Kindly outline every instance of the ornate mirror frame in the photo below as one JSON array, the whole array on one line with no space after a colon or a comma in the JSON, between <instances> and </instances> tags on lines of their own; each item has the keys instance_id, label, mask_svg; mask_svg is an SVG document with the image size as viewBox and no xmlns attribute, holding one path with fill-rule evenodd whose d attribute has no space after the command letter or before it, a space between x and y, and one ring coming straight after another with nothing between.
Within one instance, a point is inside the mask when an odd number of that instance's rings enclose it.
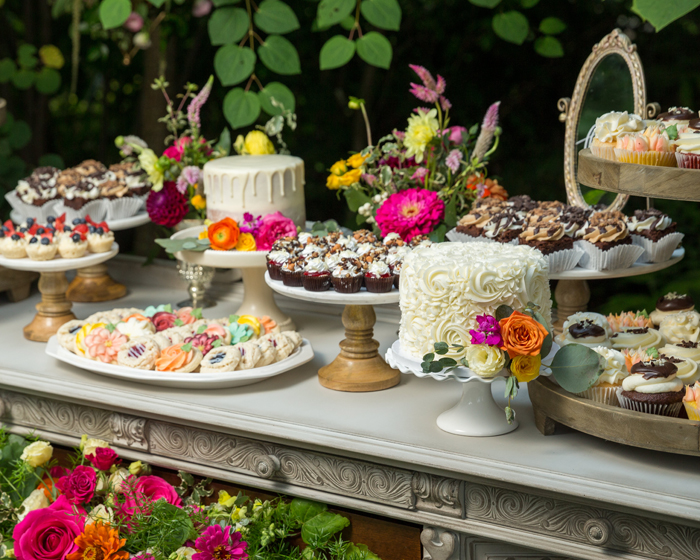
<instances>
[{"instance_id":1,"label":"ornate mirror frame","mask_svg":"<svg viewBox=\"0 0 700 560\"><path fill-rule=\"evenodd\" d=\"M595 71L605 57L618 54L625 60L632 78L634 101L634 112L644 118L653 118L658 111L658 104L646 104L646 86L642 64L635 45L620 29L615 29L594 46L591 53L583 65L577 79L573 93L571 98L561 98L558 102L558 108L561 112L559 120L565 123L564 172L566 191L569 204L585 208L589 207L582 194L576 177L576 165L578 156L577 137L581 113L591 81ZM609 207L610 210L622 210L629 197L620 193Z\"/></svg>"}]
</instances>

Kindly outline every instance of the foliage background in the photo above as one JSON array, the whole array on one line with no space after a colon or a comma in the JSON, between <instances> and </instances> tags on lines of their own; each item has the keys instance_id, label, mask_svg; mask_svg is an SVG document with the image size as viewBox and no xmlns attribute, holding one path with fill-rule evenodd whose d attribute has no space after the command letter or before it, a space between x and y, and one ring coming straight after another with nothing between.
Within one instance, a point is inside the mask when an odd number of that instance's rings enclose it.
<instances>
[{"instance_id":1,"label":"foliage background","mask_svg":"<svg viewBox=\"0 0 700 560\"><path fill-rule=\"evenodd\" d=\"M311 0L290 0L302 27L287 35L300 53L302 75L278 77L262 67L257 72L263 83L280 80L295 92L299 128L285 137L292 153L306 160L307 218L347 220L345 203L324 187L327 170L335 160L364 147L364 127L359 113L346 108L349 94L365 98L375 137L404 126L415 101L407 89L414 77L407 64L420 64L447 78L447 94L453 103L452 124L469 125L479 121L491 101L500 100L503 137L489 169L513 195L525 193L540 199L564 199L563 166L564 125L558 121L557 99L571 95L578 72L593 45L617 26L636 43L645 68L650 101L657 101L664 107L682 105L700 108L696 45L700 34L700 12L694 11L657 33L631 12L629 0L542 0L525 10L519 0L504 0L497 10L520 9L529 19L531 31L547 16L563 20L568 28L558 36L565 50L562 58L544 58L533 51L534 31L521 46L500 40L491 29L492 10L460 0L400 0L403 16L400 31L387 33L395 55L389 70L369 66L356 58L340 69L320 72L317 62L322 44L338 30L310 32L318 3ZM163 69L175 92L187 81L203 84L211 73L215 50L207 36L207 18L192 17L190 0L173 7L173 12L151 37L153 44L124 66L122 53L98 26L96 6L86 9L81 27L80 71L76 93L70 94L70 14L52 17L50 2L45 0L0 0L0 58L15 58L20 44L57 45L66 58L60 90L50 97L31 89L20 91L10 83L0 83L0 97L7 98L9 111L29 124L32 140L16 152L27 167L22 169L0 166L0 190L6 191L46 153L57 153L68 166L91 157L109 164L119 160L113 140L119 134L139 134L157 149L165 134L156 118L165 112L158 95L147 86ZM591 283L592 308L606 312L653 306L655 299L670 289L690 292L700 301L697 237L700 232L696 203L658 201L656 206L672 215L686 234L686 260L668 271L636 278ZM207 137L216 138L226 124L221 107L226 90L216 83L212 97L203 110L203 131ZM612 98L624 85L610 83ZM0 217L7 218L8 206L2 201ZM642 201L632 201L626 211L641 207Z\"/></svg>"}]
</instances>

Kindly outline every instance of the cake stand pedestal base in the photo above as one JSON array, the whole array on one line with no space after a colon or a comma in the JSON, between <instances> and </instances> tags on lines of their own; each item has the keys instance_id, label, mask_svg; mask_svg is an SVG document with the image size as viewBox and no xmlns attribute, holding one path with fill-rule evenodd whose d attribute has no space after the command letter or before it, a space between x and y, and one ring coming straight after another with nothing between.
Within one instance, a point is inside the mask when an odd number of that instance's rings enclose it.
<instances>
[{"instance_id":1,"label":"cake stand pedestal base","mask_svg":"<svg viewBox=\"0 0 700 560\"><path fill-rule=\"evenodd\" d=\"M52 336L56 334L57 330L65 323L76 318L71 311L72 303L66 299L68 284L65 272L60 272L42 272L39 279L38 286L39 290L42 295L42 301L36 305L37 313L34 318L23 330L25 338L32 341L45 342Z\"/></svg>"},{"instance_id":2,"label":"cake stand pedestal base","mask_svg":"<svg viewBox=\"0 0 700 560\"><path fill-rule=\"evenodd\" d=\"M73 302L88 303L108 301L118 299L126 295L127 287L113 280L109 275L107 267L104 263L84 268L77 269L77 275L71 283L66 293L67 298Z\"/></svg>"},{"instance_id":3,"label":"cake stand pedestal base","mask_svg":"<svg viewBox=\"0 0 700 560\"><path fill-rule=\"evenodd\" d=\"M491 384L475 379L463 383L463 390L461 399L454 407L437 417L437 426L444 431L455 434L465 436L485 437L502 435L513 431L519 426L518 421L514 419L512 423L508 424L503 408L498 406L492 396Z\"/></svg>"},{"instance_id":4,"label":"cake stand pedestal base","mask_svg":"<svg viewBox=\"0 0 700 560\"><path fill-rule=\"evenodd\" d=\"M237 315L252 315L256 317L268 316L275 321L282 331L296 330L296 327L291 318L285 315L277 306L274 297L274 293L265 280L266 267L250 267L240 269L241 274L244 287L244 295L242 303L236 312Z\"/></svg>"},{"instance_id":5,"label":"cake stand pedestal base","mask_svg":"<svg viewBox=\"0 0 700 560\"><path fill-rule=\"evenodd\" d=\"M586 311L590 300L590 290L587 280L562 280L558 281L555 291L555 298L557 305L557 320L553 325L554 335L562 334L563 324L569 316L577 312Z\"/></svg>"},{"instance_id":6,"label":"cake stand pedestal base","mask_svg":"<svg viewBox=\"0 0 700 560\"><path fill-rule=\"evenodd\" d=\"M342 321L345 328L345 339L339 343L340 353L332 363L321 368L318 373L319 381L324 387L335 390L350 392L366 392L377 391L390 388L398 384L400 380L400 372L390 367L381 357L378 352L379 344L373 337L373 327L376 321L376 316L372 305L346 305L342 315Z\"/></svg>"}]
</instances>

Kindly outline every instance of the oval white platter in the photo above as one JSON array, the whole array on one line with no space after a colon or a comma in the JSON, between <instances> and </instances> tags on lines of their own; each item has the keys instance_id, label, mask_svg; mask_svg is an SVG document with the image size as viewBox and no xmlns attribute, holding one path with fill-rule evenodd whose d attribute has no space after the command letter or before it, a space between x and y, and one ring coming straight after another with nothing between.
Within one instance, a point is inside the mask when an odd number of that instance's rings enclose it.
<instances>
[{"instance_id":1,"label":"oval white platter","mask_svg":"<svg viewBox=\"0 0 700 560\"><path fill-rule=\"evenodd\" d=\"M217 373L181 373L150 371L103 363L79 356L60 346L56 335L49 339L46 348L46 354L71 365L95 373L109 377L151 385L167 387L193 389L214 389L238 387L253 384L281 374L313 360L314 352L308 340L303 339L302 345L286 359L271 365L247 370Z\"/></svg>"},{"instance_id":2,"label":"oval white platter","mask_svg":"<svg viewBox=\"0 0 700 560\"><path fill-rule=\"evenodd\" d=\"M79 269L99 264L108 260L115 256L119 250L119 245L114 242L110 251L101 253L86 253L84 257L69 259L64 259L57 255L54 259L46 261L33 260L26 257L21 259L12 259L0 256L0 265L10 269L17 270L41 272L61 272Z\"/></svg>"},{"instance_id":3,"label":"oval white platter","mask_svg":"<svg viewBox=\"0 0 700 560\"><path fill-rule=\"evenodd\" d=\"M133 216L121 219L105 220L109 228L113 231L119 231L134 228L147 223L150 222L150 217L146 211L142 211ZM12 209L10 217L15 224L21 224L24 220L19 212Z\"/></svg>"},{"instance_id":4,"label":"oval white platter","mask_svg":"<svg viewBox=\"0 0 700 560\"><path fill-rule=\"evenodd\" d=\"M306 290L302 287L293 287L285 286L282 281L271 280L269 272L265 272L265 282L276 292L295 299L314 302L335 304L352 305L376 305L396 303L399 301L399 289L393 288L389 293L372 293L363 288L358 292L350 294L345 294L337 292L332 289L321 292L314 292Z\"/></svg>"},{"instance_id":5,"label":"oval white platter","mask_svg":"<svg viewBox=\"0 0 700 560\"><path fill-rule=\"evenodd\" d=\"M264 268L266 265L266 259L267 251L219 251L211 249L203 251L182 251L175 253L176 258L185 262L198 265L220 268ZM170 237L173 239L179 239L191 237L197 238L200 232L207 228L204 226L195 226L175 233Z\"/></svg>"}]
</instances>

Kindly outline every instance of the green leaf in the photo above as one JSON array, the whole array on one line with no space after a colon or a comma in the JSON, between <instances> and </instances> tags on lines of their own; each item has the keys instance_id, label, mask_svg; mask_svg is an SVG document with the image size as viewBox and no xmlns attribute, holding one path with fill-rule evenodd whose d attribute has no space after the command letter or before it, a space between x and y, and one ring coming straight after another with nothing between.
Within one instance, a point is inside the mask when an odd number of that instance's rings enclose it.
<instances>
[{"instance_id":1,"label":"green leaf","mask_svg":"<svg viewBox=\"0 0 700 560\"><path fill-rule=\"evenodd\" d=\"M520 0L520 3L522 7L526 9L529 8L533 7L539 3L539 0Z\"/></svg>"},{"instance_id":2,"label":"green leaf","mask_svg":"<svg viewBox=\"0 0 700 560\"><path fill-rule=\"evenodd\" d=\"M192 350L192 343L190 342L181 346L181 350L184 352L188 352Z\"/></svg>"},{"instance_id":3,"label":"green leaf","mask_svg":"<svg viewBox=\"0 0 700 560\"><path fill-rule=\"evenodd\" d=\"M11 58L5 58L0 61L0 83L7 83L12 77L16 70L16 64Z\"/></svg>"},{"instance_id":4,"label":"green leaf","mask_svg":"<svg viewBox=\"0 0 700 560\"><path fill-rule=\"evenodd\" d=\"M199 326L196 332L197 334L201 334L206 330L207 326L203 324Z\"/></svg>"},{"instance_id":5,"label":"green leaf","mask_svg":"<svg viewBox=\"0 0 700 560\"><path fill-rule=\"evenodd\" d=\"M37 74L37 73L31 70L24 69L20 69L14 73L12 77L12 82L15 87L22 90L26 90L34 84Z\"/></svg>"},{"instance_id":6,"label":"green leaf","mask_svg":"<svg viewBox=\"0 0 700 560\"><path fill-rule=\"evenodd\" d=\"M230 153L231 145L231 135L228 127L224 127L222 132L215 147L217 151L221 152L225 155L228 155Z\"/></svg>"},{"instance_id":7,"label":"green leaf","mask_svg":"<svg viewBox=\"0 0 700 560\"><path fill-rule=\"evenodd\" d=\"M284 75L292 75L301 73L301 69L299 57L296 49L292 43L284 37L277 35L269 35L263 44L259 48L259 53L260 59L267 68L274 72Z\"/></svg>"},{"instance_id":8,"label":"green leaf","mask_svg":"<svg viewBox=\"0 0 700 560\"><path fill-rule=\"evenodd\" d=\"M457 363L453 358L445 357L438 360L438 361L442 366L443 368L454 367L458 364Z\"/></svg>"},{"instance_id":9,"label":"green leaf","mask_svg":"<svg viewBox=\"0 0 700 560\"><path fill-rule=\"evenodd\" d=\"M370 64L381 68L388 69L392 60L393 52L391 44L385 36L377 32L372 31L357 40L357 52L361 59Z\"/></svg>"},{"instance_id":10,"label":"green leaf","mask_svg":"<svg viewBox=\"0 0 700 560\"><path fill-rule=\"evenodd\" d=\"M319 28L326 28L338 23L352 12L356 5L356 0L321 0L317 10L317 20Z\"/></svg>"},{"instance_id":11,"label":"green leaf","mask_svg":"<svg viewBox=\"0 0 700 560\"><path fill-rule=\"evenodd\" d=\"M341 531L351 523L348 519L340 515L324 511L315 516L304 523L301 533L302 539L306 544L316 548L324 545L329 541L332 536Z\"/></svg>"},{"instance_id":12,"label":"green leaf","mask_svg":"<svg viewBox=\"0 0 700 560\"><path fill-rule=\"evenodd\" d=\"M368 22L377 27L382 29L398 31L400 27L402 13L401 8L397 0L363 0L361 3L361 13Z\"/></svg>"},{"instance_id":13,"label":"green leaf","mask_svg":"<svg viewBox=\"0 0 700 560\"><path fill-rule=\"evenodd\" d=\"M109 323L105 325L105 328L109 331L107 332L113 333L117 326L112 323Z\"/></svg>"},{"instance_id":14,"label":"green leaf","mask_svg":"<svg viewBox=\"0 0 700 560\"><path fill-rule=\"evenodd\" d=\"M539 28L540 32L550 35L554 35L558 34L562 32L566 29L566 25L561 19L554 17L547 17L541 21Z\"/></svg>"},{"instance_id":15,"label":"green leaf","mask_svg":"<svg viewBox=\"0 0 700 560\"><path fill-rule=\"evenodd\" d=\"M250 91L246 92L241 88L236 88L228 92L224 99L223 108L224 115L234 130L243 127L250 125L256 121L260 113L260 102L256 94Z\"/></svg>"},{"instance_id":16,"label":"green leaf","mask_svg":"<svg viewBox=\"0 0 700 560\"><path fill-rule=\"evenodd\" d=\"M678 130L677 124L672 125L666 128L665 129L669 137L669 139L674 140L678 138Z\"/></svg>"},{"instance_id":17,"label":"green leaf","mask_svg":"<svg viewBox=\"0 0 700 560\"><path fill-rule=\"evenodd\" d=\"M124 24L131 13L132 9L131 0L102 0L98 10L100 22L102 23L103 28L107 30L118 27Z\"/></svg>"},{"instance_id":18,"label":"green leaf","mask_svg":"<svg viewBox=\"0 0 700 560\"><path fill-rule=\"evenodd\" d=\"M443 368L442 364L438 361L435 361L430 363L429 371L432 373L436 373L441 372Z\"/></svg>"},{"instance_id":19,"label":"green leaf","mask_svg":"<svg viewBox=\"0 0 700 560\"><path fill-rule=\"evenodd\" d=\"M449 345L445 342L435 342L434 345L435 352L439 355L445 355L449 350Z\"/></svg>"},{"instance_id":20,"label":"green leaf","mask_svg":"<svg viewBox=\"0 0 700 560\"><path fill-rule=\"evenodd\" d=\"M371 202L371 198L363 192L359 190L355 189L348 189L344 191L344 195L349 208L353 212L357 212L360 207L369 202Z\"/></svg>"},{"instance_id":21,"label":"green leaf","mask_svg":"<svg viewBox=\"0 0 700 560\"><path fill-rule=\"evenodd\" d=\"M634 0L632 5L631 10L653 25L657 32L694 9L700 6L700 0Z\"/></svg>"},{"instance_id":22,"label":"green leaf","mask_svg":"<svg viewBox=\"0 0 700 560\"><path fill-rule=\"evenodd\" d=\"M219 48L214 58L214 67L217 75L224 86L228 86L235 85L248 78L252 73L254 69L256 60L256 55L250 48L233 45L226 45Z\"/></svg>"},{"instance_id":23,"label":"green leaf","mask_svg":"<svg viewBox=\"0 0 700 560\"><path fill-rule=\"evenodd\" d=\"M47 67L43 67L37 75L35 85L38 92L44 94L49 95L57 92L61 84L61 75L57 70Z\"/></svg>"},{"instance_id":24,"label":"green leaf","mask_svg":"<svg viewBox=\"0 0 700 560\"><path fill-rule=\"evenodd\" d=\"M583 345L574 343L565 346L558 351L552 362L551 369L556 380L562 388L572 393L579 393L588 389L596 382L603 370L602 357L591 349Z\"/></svg>"},{"instance_id":25,"label":"green leaf","mask_svg":"<svg viewBox=\"0 0 700 560\"><path fill-rule=\"evenodd\" d=\"M355 18L351 15L350 15L343 18L340 23L341 27L347 31L349 31L354 27L355 23Z\"/></svg>"},{"instance_id":26,"label":"green leaf","mask_svg":"<svg viewBox=\"0 0 700 560\"><path fill-rule=\"evenodd\" d=\"M529 27L527 19L522 13L514 10L503 13L494 15L492 22L492 26L495 33L504 40L519 45L523 43L528 35Z\"/></svg>"},{"instance_id":27,"label":"green leaf","mask_svg":"<svg viewBox=\"0 0 700 560\"><path fill-rule=\"evenodd\" d=\"M26 146L31 139L32 133L30 126L24 121L19 120L14 122L14 124L11 129L8 136L8 141L11 147L16 150L20 149Z\"/></svg>"},{"instance_id":28,"label":"green leaf","mask_svg":"<svg viewBox=\"0 0 700 560\"><path fill-rule=\"evenodd\" d=\"M425 361L421 363L422 372L425 373L430 373L430 369L431 365L432 362Z\"/></svg>"},{"instance_id":29,"label":"green leaf","mask_svg":"<svg viewBox=\"0 0 700 560\"><path fill-rule=\"evenodd\" d=\"M260 4L257 11L254 16L255 25L268 34L284 34L299 29L300 25L296 15L290 6L279 0L264 0Z\"/></svg>"},{"instance_id":30,"label":"green leaf","mask_svg":"<svg viewBox=\"0 0 700 560\"><path fill-rule=\"evenodd\" d=\"M592 206L599 203L601 199L606 193L606 191L594 189L590 190L584 194L584 199L588 204Z\"/></svg>"},{"instance_id":31,"label":"green leaf","mask_svg":"<svg viewBox=\"0 0 700 560\"><path fill-rule=\"evenodd\" d=\"M340 227L337 221L333 219L329 219L324 222L323 223L325 227L328 232L333 232L340 231Z\"/></svg>"},{"instance_id":32,"label":"green leaf","mask_svg":"<svg viewBox=\"0 0 700 560\"><path fill-rule=\"evenodd\" d=\"M514 310L510 306L506 305L500 305L496 310L495 314L495 318L499 321L510 316Z\"/></svg>"},{"instance_id":33,"label":"green leaf","mask_svg":"<svg viewBox=\"0 0 700 560\"><path fill-rule=\"evenodd\" d=\"M299 521L301 523L305 523L323 512L327 511L327 505L322 503L300 498L294 498L290 504L289 509L289 515L291 519Z\"/></svg>"},{"instance_id":34,"label":"green leaf","mask_svg":"<svg viewBox=\"0 0 700 560\"><path fill-rule=\"evenodd\" d=\"M34 69L38 63L38 59L35 55L38 49L33 45L29 44L22 44L18 49L18 62L21 67L27 69Z\"/></svg>"},{"instance_id":35,"label":"green leaf","mask_svg":"<svg viewBox=\"0 0 700 560\"><path fill-rule=\"evenodd\" d=\"M507 406L505 410L506 417L508 424L512 424L515 419L515 413L511 407Z\"/></svg>"},{"instance_id":36,"label":"green leaf","mask_svg":"<svg viewBox=\"0 0 700 560\"><path fill-rule=\"evenodd\" d=\"M279 82L270 82L261 90L257 94L261 104L262 109L268 114L272 116L282 114L282 109L294 112L296 107L295 104L295 97L292 91L285 85ZM283 107L275 106L271 103L273 98L277 103L281 103Z\"/></svg>"},{"instance_id":37,"label":"green leaf","mask_svg":"<svg viewBox=\"0 0 700 560\"><path fill-rule=\"evenodd\" d=\"M362 225L367 221L367 217L360 214L356 214L355 218L357 226Z\"/></svg>"},{"instance_id":38,"label":"green leaf","mask_svg":"<svg viewBox=\"0 0 700 560\"><path fill-rule=\"evenodd\" d=\"M216 9L208 21L208 29L210 40L212 45L221 45L237 43L244 37L249 27L249 16L243 8L227 7Z\"/></svg>"},{"instance_id":39,"label":"green leaf","mask_svg":"<svg viewBox=\"0 0 700 560\"><path fill-rule=\"evenodd\" d=\"M469 0L470 3L477 6L487 8L493 8L497 6L501 1L502 0Z\"/></svg>"},{"instance_id":40,"label":"green leaf","mask_svg":"<svg viewBox=\"0 0 700 560\"><path fill-rule=\"evenodd\" d=\"M219 7L223 6L236 4L240 2L240 0L213 0L213 3L215 7Z\"/></svg>"},{"instance_id":41,"label":"green leaf","mask_svg":"<svg viewBox=\"0 0 700 560\"><path fill-rule=\"evenodd\" d=\"M178 318L174 322L174 326L182 326L184 325L184 321L183 320Z\"/></svg>"},{"instance_id":42,"label":"green leaf","mask_svg":"<svg viewBox=\"0 0 700 560\"><path fill-rule=\"evenodd\" d=\"M514 390L516 378L512 375L510 375L507 379L506 381L504 397L507 398L512 396L513 388Z\"/></svg>"},{"instance_id":43,"label":"green leaf","mask_svg":"<svg viewBox=\"0 0 700 560\"><path fill-rule=\"evenodd\" d=\"M340 35L336 35L328 40L321 49L319 58L321 70L327 70L337 68L343 66L351 60L355 53L355 43L344 36Z\"/></svg>"},{"instance_id":44,"label":"green leaf","mask_svg":"<svg viewBox=\"0 0 700 560\"><path fill-rule=\"evenodd\" d=\"M549 36L544 36L536 39L534 46L535 51L542 56L549 58L559 58L564 56L564 51L560 41L557 38Z\"/></svg>"},{"instance_id":45,"label":"green leaf","mask_svg":"<svg viewBox=\"0 0 700 560\"><path fill-rule=\"evenodd\" d=\"M457 215L456 202L456 198L453 197L445 206L445 224L450 228L454 228L457 224L458 220Z\"/></svg>"},{"instance_id":46,"label":"green leaf","mask_svg":"<svg viewBox=\"0 0 700 560\"><path fill-rule=\"evenodd\" d=\"M363 544L353 544L351 542L345 552L344 560L382 560L378 556L371 552L367 546Z\"/></svg>"},{"instance_id":47,"label":"green leaf","mask_svg":"<svg viewBox=\"0 0 700 560\"><path fill-rule=\"evenodd\" d=\"M41 156L38 161L38 166L48 166L55 167L59 169L64 169L65 165L64 161L61 156L57 154L49 153Z\"/></svg>"},{"instance_id":48,"label":"green leaf","mask_svg":"<svg viewBox=\"0 0 700 560\"><path fill-rule=\"evenodd\" d=\"M200 252L209 248L209 245L204 245L197 243L195 238L172 239L168 238L155 239L155 242L166 250L170 254L182 251L183 250L190 250Z\"/></svg>"},{"instance_id":49,"label":"green leaf","mask_svg":"<svg viewBox=\"0 0 700 560\"><path fill-rule=\"evenodd\" d=\"M442 224L439 226L429 234L429 239L436 243L440 243L444 241L446 232L447 232L447 228L445 224Z\"/></svg>"},{"instance_id":50,"label":"green leaf","mask_svg":"<svg viewBox=\"0 0 700 560\"><path fill-rule=\"evenodd\" d=\"M433 361L435 357L435 353L433 353L431 352L424 355L422 359L423 359L424 362L431 362Z\"/></svg>"},{"instance_id":51,"label":"green leaf","mask_svg":"<svg viewBox=\"0 0 700 560\"><path fill-rule=\"evenodd\" d=\"M196 240L192 240L190 241L185 241L181 247L185 250L196 250L198 246Z\"/></svg>"},{"instance_id":52,"label":"green leaf","mask_svg":"<svg viewBox=\"0 0 700 560\"><path fill-rule=\"evenodd\" d=\"M543 341L540 353L541 358L544 359L548 356L552 348L553 340L551 331L550 331Z\"/></svg>"},{"instance_id":53,"label":"green leaf","mask_svg":"<svg viewBox=\"0 0 700 560\"><path fill-rule=\"evenodd\" d=\"M62 53L59 48L54 45L48 44L43 46L39 50L39 56L44 66L56 69L60 69L65 65L65 60Z\"/></svg>"},{"instance_id":54,"label":"green leaf","mask_svg":"<svg viewBox=\"0 0 700 560\"><path fill-rule=\"evenodd\" d=\"M157 8L160 8L165 2L165 0L146 0L150 3ZM216 2L213 3L216 5Z\"/></svg>"}]
</instances>

